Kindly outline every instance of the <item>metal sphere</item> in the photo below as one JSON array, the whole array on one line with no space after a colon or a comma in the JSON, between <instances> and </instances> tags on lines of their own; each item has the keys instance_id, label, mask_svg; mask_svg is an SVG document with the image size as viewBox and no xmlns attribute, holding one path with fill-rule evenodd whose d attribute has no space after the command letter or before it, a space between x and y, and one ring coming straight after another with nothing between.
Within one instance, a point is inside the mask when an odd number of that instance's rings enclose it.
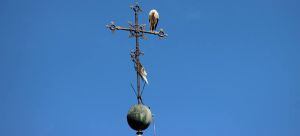
<instances>
[{"instance_id":1,"label":"metal sphere","mask_svg":"<svg viewBox=\"0 0 300 136\"><path fill-rule=\"evenodd\" d=\"M136 104L138 105L133 105L130 109L127 115L127 121L130 127L135 130L138 131L142 131L148 128L152 121L152 114L150 110L147 106L140 104Z\"/></svg>"}]
</instances>

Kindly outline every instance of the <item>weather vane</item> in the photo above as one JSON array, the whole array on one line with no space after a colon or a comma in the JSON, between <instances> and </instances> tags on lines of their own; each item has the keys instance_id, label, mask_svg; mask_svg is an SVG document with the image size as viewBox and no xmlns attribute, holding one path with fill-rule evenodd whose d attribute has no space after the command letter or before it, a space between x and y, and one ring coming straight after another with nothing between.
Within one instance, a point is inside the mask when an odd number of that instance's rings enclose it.
<instances>
[{"instance_id":1,"label":"weather vane","mask_svg":"<svg viewBox=\"0 0 300 136\"><path fill-rule=\"evenodd\" d=\"M141 63L139 57L144 54L140 49L139 39L146 39L145 34L149 34L156 35L160 38L166 38L167 34L161 29L158 31L156 31L157 26L159 21L159 15L157 11L158 10L152 9L149 13L149 23L150 29L148 32L146 29L146 25L144 24L139 24L139 21L138 16L141 11L142 13L142 10L137 1L138 0L135 0L135 4L132 6L130 6L133 11L135 16L135 21L133 25L130 21L129 23L129 27L128 28L120 26L115 25L114 21L105 26L113 32L117 30L129 31L129 37L135 37L136 44L135 45L135 50L131 52L130 57L131 55L131 59L134 63L134 66L136 71L137 79L137 93L136 93L138 104L135 105L131 107L127 115L127 119L129 126L133 129L137 131L137 136L142 136L144 130L148 128L152 121L152 114L149 108L149 107L144 105L142 100L141 81L144 81L144 86L149 83L148 82L147 77L147 73L145 69ZM133 90L135 91L134 87L132 86Z\"/></svg>"}]
</instances>

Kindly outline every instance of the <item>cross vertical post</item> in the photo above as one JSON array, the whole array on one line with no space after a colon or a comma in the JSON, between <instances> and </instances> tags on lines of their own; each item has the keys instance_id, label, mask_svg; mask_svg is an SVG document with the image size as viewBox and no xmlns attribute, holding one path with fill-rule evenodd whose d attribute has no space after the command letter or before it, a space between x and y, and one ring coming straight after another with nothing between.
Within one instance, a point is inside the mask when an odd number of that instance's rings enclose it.
<instances>
[{"instance_id":1,"label":"cross vertical post","mask_svg":"<svg viewBox=\"0 0 300 136\"><path fill-rule=\"evenodd\" d=\"M136 69L137 81L137 90L138 94L137 95L138 104L141 104L142 103L141 100L140 82L140 77L138 71L140 71L140 65L138 65L137 64L139 64L139 57L140 53L139 44L139 35L138 31L139 29L138 18L138 14L140 11L141 10L139 6L135 6L133 10L134 10L135 14L135 27L136 33L135 31L136 47L135 56L137 70Z\"/></svg>"}]
</instances>

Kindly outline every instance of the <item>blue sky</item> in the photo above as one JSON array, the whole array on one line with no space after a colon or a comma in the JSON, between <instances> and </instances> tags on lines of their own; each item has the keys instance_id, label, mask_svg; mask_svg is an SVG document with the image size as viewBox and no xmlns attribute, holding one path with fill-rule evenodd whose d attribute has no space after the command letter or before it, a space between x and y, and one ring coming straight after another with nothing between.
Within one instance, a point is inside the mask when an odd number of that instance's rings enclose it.
<instances>
[{"instance_id":1,"label":"blue sky","mask_svg":"<svg viewBox=\"0 0 300 136\"><path fill-rule=\"evenodd\" d=\"M300 25L300 2L296 0L253 0L249 1L227 0L187 0L183 1L165 0L144 0L140 2L144 12L140 14L141 23L147 23L147 12L153 8L158 10L160 14L160 20L158 28L163 28L170 36L165 40L160 40L154 36L148 36L148 40L141 41L141 47L145 54L141 59L149 74L148 79L150 83L145 89L144 96L144 102L151 107L151 111L155 114L157 135L185 136L183 135L207 136L300 136ZM134 39L128 38L128 32L117 32L113 34L104 27L111 21L115 21L117 25L127 26L127 21L133 21L133 13L129 7L134 1L125 0L118 0L0 0L0 9L0 132L0 136L88 136L121 135L129 136L134 135L134 131L129 128L126 121L126 115L131 105L135 104L136 100L130 86L130 82L135 82L135 74L129 54L134 47ZM144 134L153 136L153 125Z\"/></svg>"}]
</instances>

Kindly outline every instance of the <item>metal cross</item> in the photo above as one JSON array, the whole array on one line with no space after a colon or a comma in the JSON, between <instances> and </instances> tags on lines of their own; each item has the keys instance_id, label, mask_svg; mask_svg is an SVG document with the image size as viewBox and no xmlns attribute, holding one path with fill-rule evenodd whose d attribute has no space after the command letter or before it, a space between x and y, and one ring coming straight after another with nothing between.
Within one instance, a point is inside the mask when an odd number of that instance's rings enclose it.
<instances>
[{"instance_id":1,"label":"metal cross","mask_svg":"<svg viewBox=\"0 0 300 136\"><path fill-rule=\"evenodd\" d=\"M116 23L112 22L108 25L105 26L113 32L117 30L122 30L130 32L129 37L135 37L136 43L136 47L134 52L131 52L131 58L134 62L136 67L137 75L137 96L138 104L141 104L142 102L141 90L140 81L141 80L139 75L138 71L140 71L141 67L140 63L139 56L144 54L140 51L139 42L139 38L145 39L145 34L149 34L156 35L160 38L166 38L167 36L167 34L161 29L158 31L146 31L145 26L146 26L145 24L141 24L141 26L138 22L138 15L141 11L142 12L141 8L138 4L137 1L134 6L130 6L133 11L134 11L135 17L135 22L133 25L130 21L129 24L129 28L127 28L120 26L115 25L115 24Z\"/></svg>"}]
</instances>

